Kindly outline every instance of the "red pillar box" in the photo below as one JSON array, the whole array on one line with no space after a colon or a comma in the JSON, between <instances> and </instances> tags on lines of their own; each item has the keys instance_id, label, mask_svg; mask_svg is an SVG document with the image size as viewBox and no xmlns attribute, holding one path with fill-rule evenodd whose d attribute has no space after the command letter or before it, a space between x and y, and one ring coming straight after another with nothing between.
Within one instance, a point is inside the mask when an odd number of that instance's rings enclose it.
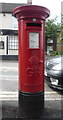
<instances>
[{"instance_id":1,"label":"red pillar box","mask_svg":"<svg viewBox=\"0 0 63 120\"><path fill-rule=\"evenodd\" d=\"M40 6L32 5L28 5L26 6L22 6L15 8L13 12L14 12L14 15L17 19L18 17L18 29L19 45L19 100L20 102L22 98L26 100L30 100L29 102L35 101L36 104L37 102L38 101L42 101L42 107L44 104L44 49L45 43L44 45L45 38L44 40L45 36L44 34L45 32L45 20L48 16L49 17L50 12L47 8Z\"/></svg>"}]
</instances>

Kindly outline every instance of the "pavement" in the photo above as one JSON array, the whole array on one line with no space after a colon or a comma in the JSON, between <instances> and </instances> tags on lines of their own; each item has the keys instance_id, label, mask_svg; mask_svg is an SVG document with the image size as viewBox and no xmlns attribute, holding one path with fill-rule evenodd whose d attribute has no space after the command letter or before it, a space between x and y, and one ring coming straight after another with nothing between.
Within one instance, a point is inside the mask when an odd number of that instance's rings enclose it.
<instances>
[{"instance_id":1,"label":"pavement","mask_svg":"<svg viewBox=\"0 0 63 120\"><path fill-rule=\"evenodd\" d=\"M21 113L19 117L19 102L18 93L19 95L18 90L18 71L17 66L18 68L18 62L16 61L2 61L2 64L0 60L0 79L1 77L0 82L0 120L6 120L6 119L8 120L13 119L13 120L15 119L28 120L28 118L26 118L27 110L25 114L25 111L23 111L23 116ZM45 82L44 98L44 111L42 111L41 118L29 118L29 120L44 120L42 119L47 120L63 120L63 101L62 103L63 98L63 94L60 92L54 90L49 87L48 86ZM2 90L1 88L2 85ZM2 77L1 75L2 73ZM2 78L2 82L1 80Z\"/></svg>"},{"instance_id":2,"label":"pavement","mask_svg":"<svg viewBox=\"0 0 63 120\"><path fill-rule=\"evenodd\" d=\"M60 103L59 105L57 99L56 101L52 102L54 101L45 101L45 105L44 112L42 114L41 118L47 118L45 119L50 118L56 119L54 118L60 119L61 117L61 112ZM2 118L19 118L18 113L18 101L3 101L2 104ZM20 116L20 118L24 119L25 118L25 114L24 116ZM25 111L24 110L24 112L25 112ZM37 119L37 118L36 117L36 119Z\"/></svg>"},{"instance_id":3,"label":"pavement","mask_svg":"<svg viewBox=\"0 0 63 120\"><path fill-rule=\"evenodd\" d=\"M61 104L62 100L61 102L62 98L60 97L59 99L58 96L54 90L54 92L52 91L53 92L48 91L50 92L45 92L44 103L44 111L42 113L41 118L36 119L38 118L35 119L38 120L42 120L43 119L48 120L46 119L50 120L48 119L53 120L57 120L55 119L59 120L63 120L63 114L62 116L63 111L62 102ZM2 120L5 119L3 118L10 119L11 118L12 119L16 119L21 118L19 119L25 120L26 116L26 114L24 110L23 112L24 116L21 114L19 118L19 113L18 115L19 111L19 105L18 94L17 90L15 93L15 91L13 92L9 92L5 93L7 92L2 93L2 98L3 96L2 102L2 106L1 105L0 103L0 109L2 107L2 116ZM50 93L51 95L51 92L53 96L54 95L54 96L50 97L49 99L48 97ZM30 120L34 120L35 118L34 119L30 118L28 119ZM57 97L55 98L55 95L56 95Z\"/></svg>"}]
</instances>

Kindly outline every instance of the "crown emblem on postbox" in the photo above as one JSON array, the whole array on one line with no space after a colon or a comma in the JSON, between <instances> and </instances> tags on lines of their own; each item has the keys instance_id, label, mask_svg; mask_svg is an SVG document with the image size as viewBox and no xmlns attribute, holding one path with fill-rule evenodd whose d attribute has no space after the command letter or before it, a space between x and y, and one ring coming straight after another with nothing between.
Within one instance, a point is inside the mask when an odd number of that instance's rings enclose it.
<instances>
[{"instance_id":1,"label":"crown emblem on postbox","mask_svg":"<svg viewBox=\"0 0 63 120\"><path fill-rule=\"evenodd\" d=\"M31 64L35 64L39 63L39 61L38 57L34 56L32 56L29 60Z\"/></svg>"}]
</instances>

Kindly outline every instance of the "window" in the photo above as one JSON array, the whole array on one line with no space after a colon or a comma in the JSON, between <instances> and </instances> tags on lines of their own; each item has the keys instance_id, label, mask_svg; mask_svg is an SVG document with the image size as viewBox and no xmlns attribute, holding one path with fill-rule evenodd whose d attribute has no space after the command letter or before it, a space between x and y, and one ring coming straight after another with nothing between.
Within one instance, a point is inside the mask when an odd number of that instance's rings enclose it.
<instances>
[{"instance_id":1,"label":"window","mask_svg":"<svg viewBox=\"0 0 63 120\"><path fill-rule=\"evenodd\" d=\"M12 16L12 28L18 28L18 23L16 18Z\"/></svg>"},{"instance_id":2,"label":"window","mask_svg":"<svg viewBox=\"0 0 63 120\"><path fill-rule=\"evenodd\" d=\"M0 49L4 49L4 42L2 41L0 41Z\"/></svg>"},{"instance_id":3,"label":"window","mask_svg":"<svg viewBox=\"0 0 63 120\"><path fill-rule=\"evenodd\" d=\"M9 36L9 49L18 49L18 36Z\"/></svg>"},{"instance_id":4,"label":"window","mask_svg":"<svg viewBox=\"0 0 63 120\"><path fill-rule=\"evenodd\" d=\"M57 46L63 46L63 44L57 44Z\"/></svg>"},{"instance_id":5,"label":"window","mask_svg":"<svg viewBox=\"0 0 63 120\"><path fill-rule=\"evenodd\" d=\"M47 43L53 43L53 39L48 38L47 41Z\"/></svg>"},{"instance_id":6,"label":"window","mask_svg":"<svg viewBox=\"0 0 63 120\"><path fill-rule=\"evenodd\" d=\"M53 46L47 46L47 51L53 51Z\"/></svg>"}]
</instances>

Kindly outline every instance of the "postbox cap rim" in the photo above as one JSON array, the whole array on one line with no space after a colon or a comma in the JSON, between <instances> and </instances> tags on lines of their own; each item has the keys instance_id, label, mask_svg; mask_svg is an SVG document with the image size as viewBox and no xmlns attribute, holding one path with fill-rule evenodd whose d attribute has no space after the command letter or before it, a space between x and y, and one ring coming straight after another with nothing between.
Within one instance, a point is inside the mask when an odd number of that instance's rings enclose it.
<instances>
[{"instance_id":1,"label":"postbox cap rim","mask_svg":"<svg viewBox=\"0 0 63 120\"><path fill-rule=\"evenodd\" d=\"M31 11L31 14L36 14L34 15L39 14L41 15L39 16L44 16L46 20L47 16L48 18L50 14L50 10L47 8L43 6L33 5L23 5L25 6L20 6L15 8L13 11L14 16L17 18L22 17L20 16L24 14L26 16L28 13L28 16ZM20 15L18 14L21 13Z\"/></svg>"}]
</instances>

